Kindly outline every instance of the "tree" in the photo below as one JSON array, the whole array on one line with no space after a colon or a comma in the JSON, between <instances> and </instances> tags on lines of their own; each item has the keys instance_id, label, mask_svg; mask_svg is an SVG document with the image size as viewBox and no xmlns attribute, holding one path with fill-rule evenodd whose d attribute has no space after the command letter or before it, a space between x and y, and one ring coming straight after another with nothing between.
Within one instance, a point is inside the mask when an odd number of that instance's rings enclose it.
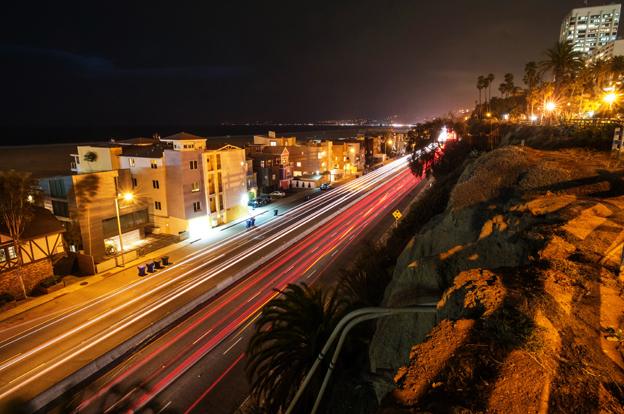
<instances>
[{"instance_id":1,"label":"tree","mask_svg":"<svg viewBox=\"0 0 624 414\"><path fill-rule=\"evenodd\" d=\"M333 291L323 291L309 287L305 284L299 285L289 284L279 296L271 300L262 310L247 350L248 360L246 370L251 386L251 393L257 404L264 412L277 413L286 408L336 325L345 313L347 306ZM310 409L320 385L320 378L315 378L300 401L296 412L306 412Z\"/></svg>"},{"instance_id":2,"label":"tree","mask_svg":"<svg viewBox=\"0 0 624 414\"><path fill-rule=\"evenodd\" d=\"M481 75L480 75L477 80L477 87L479 95L478 96L478 100L479 108L481 108L482 102L481 95L481 91L485 88L486 82L485 77Z\"/></svg>"},{"instance_id":3,"label":"tree","mask_svg":"<svg viewBox=\"0 0 624 414\"><path fill-rule=\"evenodd\" d=\"M491 87L493 82L495 78L494 74L490 73L485 79L486 83L486 87L488 91L486 102L487 110L490 111L489 102L490 104L491 94Z\"/></svg>"},{"instance_id":4,"label":"tree","mask_svg":"<svg viewBox=\"0 0 624 414\"><path fill-rule=\"evenodd\" d=\"M538 67L537 62L531 61L525 64L523 81L527 88L526 94L527 108L527 114L534 114L534 109L535 97L537 88L541 81L541 74Z\"/></svg>"},{"instance_id":5,"label":"tree","mask_svg":"<svg viewBox=\"0 0 624 414\"><path fill-rule=\"evenodd\" d=\"M18 262L18 270L23 266L23 259L20 251L21 241L21 237L26 225L33 218L33 202L37 194L35 181L32 178L30 173L18 172L14 170L8 171L0 171L0 216L9 233ZM22 274L18 271L19 278L24 297L28 297Z\"/></svg>"},{"instance_id":6,"label":"tree","mask_svg":"<svg viewBox=\"0 0 624 414\"><path fill-rule=\"evenodd\" d=\"M515 93L516 91L516 87L514 84L514 77L512 73L506 73L504 76L504 82L499 85L499 92L500 90L502 96L506 98Z\"/></svg>"},{"instance_id":7,"label":"tree","mask_svg":"<svg viewBox=\"0 0 624 414\"><path fill-rule=\"evenodd\" d=\"M545 51L546 59L540 63L542 71L551 71L556 88L557 90L567 81L571 80L583 66L582 54L574 49L572 42L568 41L564 42L557 42L554 47Z\"/></svg>"}]
</instances>

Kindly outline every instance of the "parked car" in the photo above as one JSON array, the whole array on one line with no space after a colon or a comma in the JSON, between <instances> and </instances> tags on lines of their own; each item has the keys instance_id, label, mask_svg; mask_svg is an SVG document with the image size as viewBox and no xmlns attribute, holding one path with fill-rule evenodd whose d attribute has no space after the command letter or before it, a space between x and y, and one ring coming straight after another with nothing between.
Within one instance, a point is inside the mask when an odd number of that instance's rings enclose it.
<instances>
[{"instance_id":1,"label":"parked car","mask_svg":"<svg viewBox=\"0 0 624 414\"><path fill-rule=\"evenodd\" d=\"M270 196L268 195L264 195L264 194L256 197L256 200L263 204L260 205L265 205L270 203L272 200Z\"/></svg>"},{"instance_id":2,"label":"parked car","mask_svg":"<svg viewBox=\"0 0 624 414\"><path fill-rule=\"evenodd\" d=\"M328 183L323 183L322 185L321 183L320 190L330 190L332 188L330 184Z\"/></svg>"},{"instance_id":3,"label":"parked car","mask_svg":"<svg viewBox=\"0 0 624 414\"><path fill-rule=\"evenodd\" d=\"M286 193L282 191L274 191L269 194L272 197L282 197L286 196Z\"/></svg>"}]
</instances>

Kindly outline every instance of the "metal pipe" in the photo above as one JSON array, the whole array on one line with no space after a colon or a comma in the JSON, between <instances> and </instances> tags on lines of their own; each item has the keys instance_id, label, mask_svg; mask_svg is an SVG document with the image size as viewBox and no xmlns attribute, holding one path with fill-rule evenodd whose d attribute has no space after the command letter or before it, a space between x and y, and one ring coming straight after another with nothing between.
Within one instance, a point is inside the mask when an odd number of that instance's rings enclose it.
<instances>
[{"instance_id":1,"label":"metal pipe","mask_svg":"<svg viewBox=\"0 0 624 414\"><path fill-rule=\"evenodd\" d=\"M436 311L436 305L421 305L416 307L390 309L386 307L386 310L360 316L352 319L345 327L342 331L341 335L335 350L322 384L312 409L311 414L315 414L319 406L334 369L336 363L343 345L350 330L356 325L362 322L369 320L381 318L387 316L410 313L418 313L425 312L430 313Z\"/></svg>"},{"instance_id":2,"label":"metal pipe","mask_svg":"<svg viewBox=\"0 0 624 414\"><path fill-rule=\"evenodd\" d=\"M332 332L315 361L302 382L287 409L285 414L292 414L296 405L305 389L309 384L312 378L325 356L329 351L334 342L345 326L352 320L360 316L370 314L377 314L381 312L385 312L402 309L412 309L410 308L394 308L372 307L368 307L352 311L343 317L338 323ZM435 307L435 303L430 304L428 303L419 306Z\"/></svg>"}]
</instances>

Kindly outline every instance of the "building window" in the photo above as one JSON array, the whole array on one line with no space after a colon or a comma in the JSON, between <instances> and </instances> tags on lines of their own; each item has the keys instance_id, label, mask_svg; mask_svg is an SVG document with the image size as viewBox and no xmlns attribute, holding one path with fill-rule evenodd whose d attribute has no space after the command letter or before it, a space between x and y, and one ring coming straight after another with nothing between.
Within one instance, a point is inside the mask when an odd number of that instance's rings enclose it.
<instances>
[{"instance_id":1,"label":"building window","mask_svg":"<svg viewBox=\"0 0 624 414\"><path fill-rule=\"evenodd\" d=\"M10 246L7 248L9 259L16 259L17 257L16 253L15 248L14 246Z\"/></svg>"},{"instance_id":2,"label":"building window","mask_svg":"<svg viewBox=\"0 0 624 414\"><path fill-rule=\"evenodd\" d=\"M301 162L296 162L296 166L299 167L303 166L302 165Z\"/></svg>"},{"instance_id":3,"label":"building window","mask_svg":"<svg viewBox=\"0 0 624 414\"><path fill-rule=\"evenodd\" d=\"M157 210L161 210L161 202L157 201L155 201L154 204L154 208Z\"/></svg>"},{"instance_id":4,"label":"building window","mask_svg":"<svg viewBox=\"0 0 624 414\"><path fill-rule=\"evenodd\" d=\"M199 201L195 202L193 202L193 208L194 212L202 211L201 210L201 205Z\"/></svg>"},{"instance_id":5,"label":"building window","mask_svg":"<svg viewBox=\"0 0 624 414\"><path fill-rule=\"evenodd\" d=\"M138 183L137 178L133 177L132 180L132 185L135 189L138 185Z\"/></svg>"},{"instance_id":6,"label":"building window","mask_svg":"<svg viewBox=\"0 0 624 414\"><path fill-rule=\"evenodd\" d=\"M152 180L153 188L155 189L159 189L159 181L157 180Z\"/></svg>"},{"instance_id":7,"label":"building window","mask_svg":"<svg viewBox=\"0 0 624 414\"><path fill-rule=\"evenodd\" d=\"M129 166L131 167L135 167L135 159L133 158L129 158Z\"/></svg>"},{"instance_id":8,"label":"building window","mask_svg":"<svg viewBox=\"0 0 624 414\"><path fill-rule=\"evenodd\" d=\"M191 170L194 170L198 168L198 164L196 160L192 160L194 161L190 161L189 164Z\"/></svg>"},{"instance_id":9,"label":"building window","mask_svg":"<svg viewBox=\"0 0 624 414\"><path fill-rule=\"evenodd\" d=\"M0 249L0 263L5 262L7 261L6 254L5 250L4 249Z\"/></svg>"},{"instance_id":10,"label":"building window","mask_svg":"<svg viewBox=\"0 0 624 414\"><path fill-rule=\"evenodd\" d=\"M64 183L65 182L61 179L52 179L54 180L49 180L50 191L50 195L53 197L58 198L64 198L68 195L67 194Z\"/></svg>"},{"instance_id":11,"label":"building window","mask_svg":"<svg viewBox=\"0 0 624 414\"><path fill-rule=\"evenodd\" d=\"M158 168L157 161L155 160L151 160L151 164L150 164L152 169L156 169Z\"/></svg>"},{"instance_id":12,"label":"building window","mask_svg":"<svg viewBox=\"0 0 624 414\"><path fill-rule=\"evenodd\" d=\"M53 215L63 217L69 218L69 214L68 203L60 201L54 200L52 200Z\"/></svg>"},{"instance_id":13,"label":"building window","mask_svg":"<svg viewBox=\"0 0 624 414\"><path fill-rule=\"evenodd\" d=\"M199 187L199 182L194 182L192 183L192 187L191 191L194 192L199 192L200 188Z\"/></svg>"}]
</instances>

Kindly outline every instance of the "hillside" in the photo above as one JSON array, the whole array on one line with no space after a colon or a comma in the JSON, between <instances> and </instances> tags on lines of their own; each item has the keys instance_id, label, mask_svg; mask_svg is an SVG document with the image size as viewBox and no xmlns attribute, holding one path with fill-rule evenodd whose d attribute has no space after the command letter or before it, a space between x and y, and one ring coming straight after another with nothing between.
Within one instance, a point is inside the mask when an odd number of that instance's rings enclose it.
<instances>
[{"instance_id":1,"label":"hillside","mask_svg":"<svg viewBox=\"0 0 624 414\"><path fill-rule=\"evenodd\" d=\"M435 217L415 236L400 256L384 300L386 306L410 306L425 292L443 292L436 318L394 317L380 321L369 352L372 368L381 379L376 385L377 397L382 400L381 413L458 412L544 413L549 412L601 412L624 413L624 293L620 265L624 235L624 169L607 154L578 150L543 151L510 145L486 154L469 164L454 189L445 212Z\"/></svg>"}]
</instances>

